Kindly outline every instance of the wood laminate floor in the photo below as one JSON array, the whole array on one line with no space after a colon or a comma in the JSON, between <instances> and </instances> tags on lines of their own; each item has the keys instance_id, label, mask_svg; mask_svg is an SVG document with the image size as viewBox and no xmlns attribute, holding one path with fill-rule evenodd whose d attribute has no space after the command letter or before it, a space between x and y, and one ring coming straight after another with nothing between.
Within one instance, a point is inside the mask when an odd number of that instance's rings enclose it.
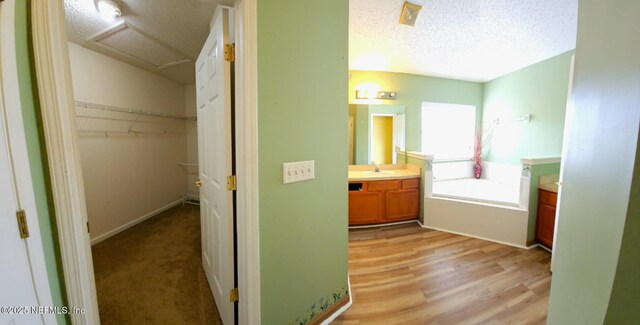
<instances>
[{"instance_id":1,"label":"wood laminate floor","mask_svg":"<svg viewBox=\"0 0 640 325\"><path fill-rule=\"evenodd\" d=\"M353 301L353 305L332 324L437 324L441 325L458 324L544 324L546 320L551 277L550 267L550 253L540 248L526 250L486 241L422 228L416 223L397 226L349 230L349 269Z\"/></svg>"}]
</instances>

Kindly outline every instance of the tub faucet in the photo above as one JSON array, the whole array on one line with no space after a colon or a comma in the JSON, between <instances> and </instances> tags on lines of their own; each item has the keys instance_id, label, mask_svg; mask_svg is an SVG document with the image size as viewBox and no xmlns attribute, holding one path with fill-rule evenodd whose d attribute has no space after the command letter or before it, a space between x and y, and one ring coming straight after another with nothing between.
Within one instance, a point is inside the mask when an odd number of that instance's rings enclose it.
<instances>
[{"instance_id":1,"label":"tub faucet","mask_svg":"<svg viewBox=\"0 0 640 325\"><path fill-rule=\"evenodd\" d=\"M374 162L376 161L372 161L371 164L372 166L373 164L374 168L373 172L379 172L381 171L379 165Z\"/></svg>"}]
</instances>

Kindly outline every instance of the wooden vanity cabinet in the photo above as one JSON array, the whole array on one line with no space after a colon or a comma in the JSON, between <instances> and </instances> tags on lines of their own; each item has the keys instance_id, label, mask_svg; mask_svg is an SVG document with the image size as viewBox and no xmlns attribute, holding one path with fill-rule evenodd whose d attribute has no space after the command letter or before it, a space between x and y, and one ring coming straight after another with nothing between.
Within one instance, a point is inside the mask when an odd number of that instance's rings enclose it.
<instances>
[{"instance_id":1,"label":"wooden vanity cabinet","mask_svg":"<svg viewBox=\"0 0 640 325\"><path fill-rule=\"evenodd\" d=\"M349 191L349 225L359 225L376 223L383 218L383 212L381 209L383 199L379 193L359 191L360 192L355 192Z\"/></svg>"},{"instance_id":2,"label":"wooden vanity cabinet","mask_svg":"<svg viewBox=\"0 0 640 325\"><path fill-rule=\"evenodd\" d=\"M419 193L420 179L417 177L408 179L365 181L357 181L349 182L349 225L358 225L375 224L408 220L418 218L420 209L419 202Z\"/></svg>"},{"instance_id":3,"label":"wooden vanity cabinet","mask_svg":"<svg viewBox=\"0 0 640 325\"><path fill-rule=\"evenodd\" d=\"M541 189L539 189L537 218L536 233L536 241L549 248L553 248L553 241L557 200L557 193Z\"/></svg>"}]
</instances>

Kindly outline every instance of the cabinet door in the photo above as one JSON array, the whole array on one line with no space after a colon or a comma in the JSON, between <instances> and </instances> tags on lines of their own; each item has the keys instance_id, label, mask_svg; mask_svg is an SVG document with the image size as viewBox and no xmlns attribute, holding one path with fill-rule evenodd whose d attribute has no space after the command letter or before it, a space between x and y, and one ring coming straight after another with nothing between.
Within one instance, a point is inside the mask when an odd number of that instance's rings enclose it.
<instances>
[{"instance_id":1,"label":"cabinet door","mask_svg":"<svg viewBox=\"0 0 640 325\"><path fill-rule=\"evenodd\" d=\"M396 221L412 219L418 217L420 209L419 204L419 189L409 189L405 190L399 190L386 192L386 210L385 219L388 221Z\"/></svg>"},{"instance_id":2,"label":"cabinet door","mask_svg":"<svg viewBox=\"0 0 640 325\"><path fill-rule=\"evenodd\" d=\"M555 222L555 207L547 204L539 204L538 209L537 232L536 237L537 241L543 244L548 247L552 247L554 230Z\"/></svg>"},{"instance_id":3,"label":"cabinet door","mask_svg":"<svg viewBox=\"0 0 640 325\"><path fill-rule=\"evenodd\" d=\"M383 193L379 192L370 192L354 191L349 193L349 225L358 225L376 223L383 221L382 208L382 197Z\"/></svg>"}]
</instances>

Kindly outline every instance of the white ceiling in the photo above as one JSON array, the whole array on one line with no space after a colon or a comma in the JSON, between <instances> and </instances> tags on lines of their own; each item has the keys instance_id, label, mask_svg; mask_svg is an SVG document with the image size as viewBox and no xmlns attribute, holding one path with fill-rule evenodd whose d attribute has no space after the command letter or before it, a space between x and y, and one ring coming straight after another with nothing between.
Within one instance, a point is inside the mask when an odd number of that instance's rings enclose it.
<instances>
[{"instance_id":1,"label":"white ceiling","mask_svg":"<svg viewBox=\"0 0 640 325\"><path fill-rule=\"evenodd\" d=\"M159 74L183 84L195 83L194 64L208 34L210 21L217 3L231 4L233 1L199 0L113 0L121 7L122 17L112 22L105 22L98 16L93 0L64 0L68 35L70 41L115 58ZM123 21L127 23L120 32L98 37L99 45L89 39ZM167 63L175 64L167 67Z\"/></svg>"},{"instance_id":2,"label":"white ceiling","mask_svg":"<svg viewBox=\"0 0 640 325\"><path fill-rule=\"evenodd\" d=\"M349 27L349 67L353 70L368 70L401 72L483 82L541 61L575 48L578 0L419 0L409 1L423 6L414 27L398 24L404 0L350 0Z\"/></svg>"},{"instance_id":3,"label":"white ceiling","mask_svg":"<svg viewBox=\"0 0 640 325\"><path fill-rule=\"evenodd\" d=\"M575 48L577 24L577 0L416 0L412 2L423 6L414 27L398 24L403 0L349 0L349 68L353 70L368 70L401 72L483 82L541 61ZM120 5L123 16L110 24L99 18L92 0L64 0L69 40L115 58L138 66L184 84L194 83L194 62L208 34L209 24L217 3L232 4L234 0L114 0ZM123 21L127 22L121 31L114 34L94 37Z\"/></svg>"}]
</instances>

